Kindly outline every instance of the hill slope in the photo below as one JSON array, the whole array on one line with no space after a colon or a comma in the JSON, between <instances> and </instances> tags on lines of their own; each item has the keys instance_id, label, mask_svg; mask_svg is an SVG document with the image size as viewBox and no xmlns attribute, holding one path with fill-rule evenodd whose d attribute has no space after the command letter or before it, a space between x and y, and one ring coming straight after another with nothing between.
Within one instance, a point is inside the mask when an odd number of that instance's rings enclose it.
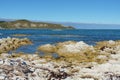
<instances>
[{"instance_id":1,"label":"hill slope","mask_svg":"<svg viewBox=\"0 0 120 80\"><path fill-rule=\"evenodd\" d=\"M0 21L0 28L5 29L21 29L26 28L24 29L28 28L26 29L31 28L36 28L49 29L75 29L73 27L69 26L64 26L60 24L56 24L43 22L35 22L27 20L23 20L25 19L21 20L9 21Z\"/></svg>"}]
</instances>

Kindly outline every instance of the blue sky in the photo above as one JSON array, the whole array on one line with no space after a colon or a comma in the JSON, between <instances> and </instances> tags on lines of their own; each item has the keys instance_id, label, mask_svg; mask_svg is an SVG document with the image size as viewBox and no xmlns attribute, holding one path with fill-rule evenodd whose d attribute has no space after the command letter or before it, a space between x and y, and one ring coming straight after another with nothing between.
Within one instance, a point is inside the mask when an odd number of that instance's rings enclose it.
<instances>
[{"instance_id":1,"label":"blue sky","mask_svg":"<svg viewBox=\"0 0 120 80\"><path fill-rule=\"evenodd\" d=\"M70 22L87 23L96 23L113 24L120 24L120 0L0 0L0 18L18 19L28 19L33 20L48 21L65 22Z\"/></svg>"}]
</instances>

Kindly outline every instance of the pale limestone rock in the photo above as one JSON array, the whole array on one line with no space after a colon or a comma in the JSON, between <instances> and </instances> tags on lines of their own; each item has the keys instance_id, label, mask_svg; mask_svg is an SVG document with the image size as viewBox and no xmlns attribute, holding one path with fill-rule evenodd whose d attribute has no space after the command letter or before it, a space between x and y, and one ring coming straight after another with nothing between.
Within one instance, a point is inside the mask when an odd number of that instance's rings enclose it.
<instances>
[{"instance_id":1,"label":"pale limestone rock","mask_svg":"<svg viewBox=\"0 0 120 80\"><path fill-rule=\"evenodd\" d=\"M4 75L0 75L0 80L4 80L5 78L5 76Z\"/></svg>"},{"instance_id":2,"label":"pale limestone rock","mask_svg":"<svg viewBox=\"0 0 120 80\"><path fill-rule=\"evenodd\" d=\"M103 55L100 55L96 57L99 59L108 59L107 56Z\"/></svg>"},{"instance_id":3,"label":"pale limestone rock","mask_svg":"<svg viewBox=\"0 0 120 80\"><path fill-rule=\"evenodd\" d=\"M85 51L86 50L91 49L89 50L94 50L92 46L90 46L82 41L81 41L79 42L78 42L70 44L66 44L61 47L56 51L59 53L64 53L62 54L69 53L80 53Z\"/></svg>"},{"instance_id":4,"label":"pale limestone rock","mask_svg":"<svg viewBox=\"0 0 120 80\"><path fill-rule=\"evenodd\" d=\"M6 78L5 77L5 76L9 75L2 72L3 71L7 70L19 76L15 76L11 78L14 80L24 80L25 78L25 77L29 77L29 80L48 80L48 77L45 76L50 75L50 71L55 73L59 74L59 71L64 71L70 74L72 74L72 76L69 76L66 78L62 80L96 80L94 79L103 80L120 80L120 78L118 78L120 75L120 46L118 45L113 48L106 48L104 51L100 51L98 58L102 59L107 58L108 58L108 62L100 64L95 63L97 62L85 63L81 64L73 61L74 62L69 63L65 61L57 62L52 62L51 60L47 62L47 60L40 58L38 60L38 55L29 55L28 54L26 59L22 58L25 57L27 56L21 56L20 58L9 59L8 57L4 58L5 63L3 65L3 61L0 61L1 62L2 66L6 66L2 68L0 72L0 79ZM90 46L83 42L79 42L71 43L69 41L69 44L63 44L57 49L65 50L70 53L77 53L82 51L82 52L87 49L93 50L94 52L94 48L91 46ZM111 54L110 52L112 51L116 51L116 54ZM26 72L22 72L22 69L26 68ZM111 44L114 44L114 42L112 41L108 42ZM109 59L105 54L107 53L110 57ZM70 67L69 64L72 64ZM9 38L8 38L9 40L11 39ZM24 66L28 65L27 66L27 67ZM110 77L111 75L112 77L112 78ZM73 50L68 50L71 49ZM54 67L57 66L59 67ZM9 43L11 43L10 41ZM3 55L2 53L1 55ZM5 53L4 55L6 55ZM11 64L12 62L12 66ZM56 78L55 80L57 80ZM16 64L17 63L19 64ZM28 76L27 75L28 73Z\"/></svg>"},{"instance_id":5,"label":"pale limestone rock","mask_svg":"<svg viewBox=\"0 0 120 80\"><path fill-rule=\"evenodd\" d=\"M31 41L30 40L26 38L22 39L14 38L6 37L8 38L4 38L0 39L0 53L7 52L14 50L15 50L21 46L31 44Z\"/></svg>"},{"instance_id":6,"label":"pale limestone rock","mask_svg":"<svg viewBox=\"0 0 120 80\"><path fill-rule=\"evenodd\" d=\"M111 40L109 40L108 43L114 45L115 43L115 41Z\"/></svg>"},{"instance_id":7,"label":"pale limestone rock","mask_svg":"<svg viewBox=\"0 0 120 80\"><path fill-rule=\"evenodd\" d=\"M38 50L45 52L52 53L56 51L56 47L50 44L45 44L47 45L43 45L38 48Z\"/></svg>"}]
</instances>

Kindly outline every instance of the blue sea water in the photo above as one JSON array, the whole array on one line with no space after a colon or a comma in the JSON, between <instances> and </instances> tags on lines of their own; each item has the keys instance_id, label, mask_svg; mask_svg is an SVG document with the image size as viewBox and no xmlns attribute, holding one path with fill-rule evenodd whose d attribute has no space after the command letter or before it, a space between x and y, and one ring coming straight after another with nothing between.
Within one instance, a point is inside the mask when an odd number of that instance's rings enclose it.
<instances>
[{"instance_id":1,"label":"blue sea water","mask_svg":"<svg viewBox=\"0 0 120 80\"><path fill-rule=\"evenodd\" d=\"M11 29L9 30L5 29L1 29L0 32L0 38L5 38L9 36L10 37L22 38L26 38L30 39L33 43L33 45L29 45L21 47L16 51L18 52L22 52L20 51L27 53L33 53L38 49L36 48L40 45L51 43L49 44L54 44L58 42L71 41L83 41L90 45L95 45L95 43L99 41L110 40L120 40L120 30L109 30L105 29L105 30L100 29L96 30L98 29L91 30L93 29L82 29L66 30L61 30L57 29L59 30L55 29L57 30L45 29ZM12 36L15 34L26 34L26 36Z\"/></svg>"}]
</instances>

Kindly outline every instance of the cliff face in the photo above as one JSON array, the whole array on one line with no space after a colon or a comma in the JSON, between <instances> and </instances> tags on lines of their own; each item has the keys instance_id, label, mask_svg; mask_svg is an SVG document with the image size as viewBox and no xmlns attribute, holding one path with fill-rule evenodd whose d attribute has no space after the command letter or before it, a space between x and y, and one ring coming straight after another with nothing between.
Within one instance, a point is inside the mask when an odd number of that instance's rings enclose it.
<instances>
[{"instance_id":1,"label":"cliff face","mask_svg":"<svg viewBox=\"0 0 120 80\"><path fill-rule=\"evenodd\" d=\"M26 20L18 20L14 21L10 21L8 22L2 21L0 21L0 28L11 29L16 29L29 28L36 28L49 29L75 29L73 27L69 26L64 26L60 24L56 24L41 22L34 22Z\"/></svg>"}]
</instances>

